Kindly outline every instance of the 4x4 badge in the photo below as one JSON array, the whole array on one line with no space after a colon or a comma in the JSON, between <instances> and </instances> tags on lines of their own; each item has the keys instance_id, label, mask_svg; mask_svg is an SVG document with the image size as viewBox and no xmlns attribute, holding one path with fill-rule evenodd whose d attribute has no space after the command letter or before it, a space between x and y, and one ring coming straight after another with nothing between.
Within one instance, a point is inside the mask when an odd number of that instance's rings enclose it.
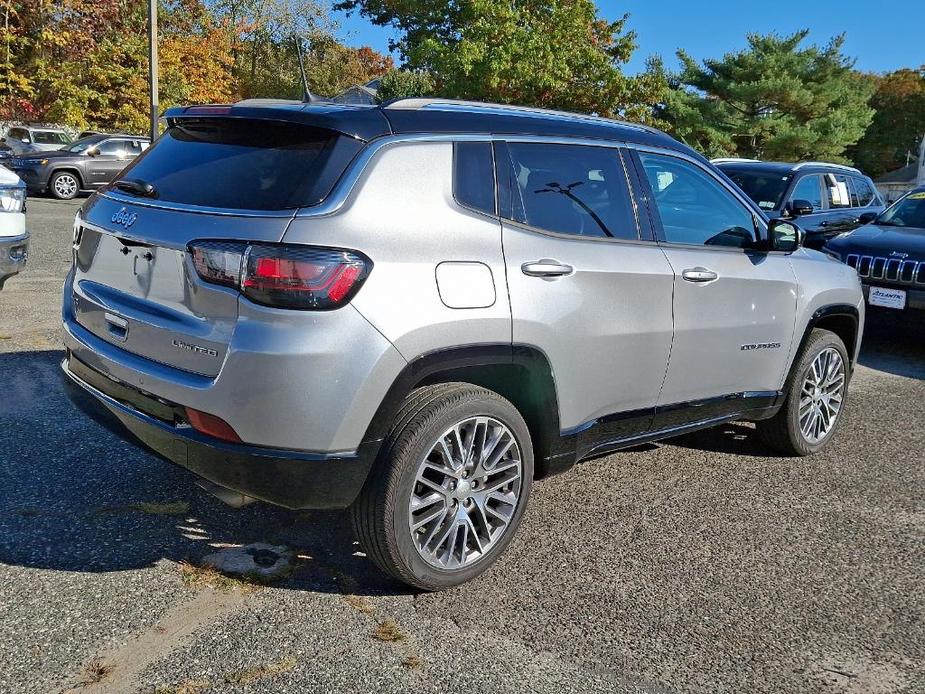
<instances>
[{"instance_id":1,"label":"4x4 badge","mask_svg":"<svg viewBox=\"0 0 925 694\"><path fill-rule=\"evenodd\" d=\"M122 207L112 216L111 221L112 222L120 225L127 229L135 223L137 219L137 214L128 212L126 208Z\"/></svg>"}]
</instances>

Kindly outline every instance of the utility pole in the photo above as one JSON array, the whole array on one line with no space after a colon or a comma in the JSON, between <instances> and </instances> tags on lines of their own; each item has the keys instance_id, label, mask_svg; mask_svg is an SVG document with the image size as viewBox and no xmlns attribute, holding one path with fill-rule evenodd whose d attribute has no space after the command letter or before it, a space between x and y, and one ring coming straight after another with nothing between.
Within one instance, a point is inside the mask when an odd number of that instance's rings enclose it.
<instances>
[{"instance_id":1,"label":"utility pole","mask_svg":"<svg viewBox=\"0 0 925 694\"><path fill-rule=\"evenodd\" d=\"M158 63L157 40L158 35L157 22L157 6L158 0L148 0L148 20L149 62L149 95L150 117L150 136L152 144L158 135L158 119L159 113L158 90Z\"/></svg>"}]
</instances>

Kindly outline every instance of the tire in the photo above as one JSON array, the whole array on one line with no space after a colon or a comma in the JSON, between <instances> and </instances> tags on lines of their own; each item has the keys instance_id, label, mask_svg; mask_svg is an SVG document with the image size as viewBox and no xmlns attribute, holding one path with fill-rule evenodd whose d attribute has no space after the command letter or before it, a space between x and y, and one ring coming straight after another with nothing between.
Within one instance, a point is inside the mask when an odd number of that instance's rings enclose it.
<instances>
[{"instance_id":1,"label":"tire","mask_svg":"<svg viewBox=\"0 0 925 694\"><path fill-rule=\"evenodd\" d=\"M62 200L70 200L76 197L81 188L80 178L75 173L68 171L55 172L49 181L49 191L53 197Z\"/></svg>"},{"instance_id":2,"label":"tire","mask_svg":"<svg viewBox=\"0 0 925 694\"><path fill-rule=\"evenodd\" d=\"M799 354L785 386L785 401L779 412L773 417L756 423L759 436L774 450L788 456L808 456L816 453L828 444L841 422L846 399L850 364L846 348L842 340L834 333L821 329L813 329L803 351ZM817 360L824 353L831 355L836 352L840 359L841 381L836 413L833 417L830 410L835 404L835 399L831 397L825 401L827 388L815 389L811 384L804 393L807 380L814 377L815 372L811 373ZM819 405L820 412L828 412L830 419L827 431L818 432L811 427L808 435L803 426L810 424L815 398L820 396ZM807 397L811 403L807 411ZM836 362L833 356L829 364Z\"/></svg>"},{"instance_id":3,"label":"tire","mask_svg":"<svg viewBox=\"0 0 925 694\"><path fill-rule=\"evenodd\" d=\"M518 410L508 401L490 390L464 383L446 383L419 388L411 392L400 407L389 435L362 491L350 511L353 527L362 549L380 569L400 581L418 589L436 591L459 585L481 574L499 557L515 535L530 496L534 468L533 451L528 428ZM483 444L470 446L469 465L464 465L459 445L440 446L440 440L461 440L466 451L468 442ZM454 475L445 474L443 449L450 453ZM436 519L413 531L411 523L425 520L433 514ZM492 464L492 456L511 441L512 445L506 449L498 462ZM454 439L454 427L459 427L460 439ZM491 451L482 459L475 451ZM437 463L424 468L426 458ZM447 541L436 544L446 532ZM497 435L496 447L488 447ZM504 484L494 493L489 488ZM506 516L508 522L500 524L501 516ZM490 523L498 524L493 534ZM438 499L427 504L426 498ZM512 478L519 469L519 479Z\"/></svg>"}]
</instances>

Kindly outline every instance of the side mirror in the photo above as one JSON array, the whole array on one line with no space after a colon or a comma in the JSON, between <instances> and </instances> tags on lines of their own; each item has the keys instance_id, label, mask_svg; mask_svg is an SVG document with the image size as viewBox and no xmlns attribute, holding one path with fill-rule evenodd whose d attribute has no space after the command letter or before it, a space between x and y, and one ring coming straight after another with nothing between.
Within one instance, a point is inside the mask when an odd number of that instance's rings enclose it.
<instances>
[{"instance_id":1,"label":"side mirror","mask_svg":"<svg viewBox=\"0 0 925 694\"><path fill-rule=\"evenodd\" d=\"M866 212L861 214L858 221L860 225L864 225L869 224L875 221L879 215L877 212Z\"/></svg>"},{"instance_id":2,"label":"side mirror","mask_svg":"<svg viewBox=\"0 0 925 694\"><path fill-rule=\"evenodd\" d=\"M794 217L812 214L814 212L814 208L811 202L801 199L795 199L790 204L790 212Z\"/></svg>"},{"instance_id":3,"label":"side mirror","mask_svg":"<svg viewBox=\"0 0 925 694\"><path fill-rule=\"evenodd\" d=\"M774 219L770 221L768 228L769 238L769 249L772 251L778 251L787 253L791 253L803 246L805 238L805 233L799 226L792 222L782 219Z\"/></svg>"}]
</instances>

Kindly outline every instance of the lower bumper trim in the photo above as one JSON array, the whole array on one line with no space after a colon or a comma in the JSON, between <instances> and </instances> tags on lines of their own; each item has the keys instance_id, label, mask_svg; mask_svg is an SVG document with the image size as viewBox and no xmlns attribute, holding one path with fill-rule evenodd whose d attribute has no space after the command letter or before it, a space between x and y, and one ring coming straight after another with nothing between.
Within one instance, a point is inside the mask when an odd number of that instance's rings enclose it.
<instances>
[{"instance_id":1,"label":"lower bumper trim","mask_svg":"<svg viewBox=\"0 0 925 694\"><path fill-rule=\"evenodd\" d=\"M226 443L205 436L191 429L178 427L139 411L126 402L83 380L70 369L66 358L61 366L68 393L75 405L98 421L109 412L139 440L162 457L191 471L214 485L245 497L250 497L290 509L331 509L346 508L355 500L363 486L379 448L379 442L365 443L354 453L311 453ZM124 437L122 428L109 426L110 430ZM113 383L113 391L126 385Z\"/></svg>"}]
</instances>

